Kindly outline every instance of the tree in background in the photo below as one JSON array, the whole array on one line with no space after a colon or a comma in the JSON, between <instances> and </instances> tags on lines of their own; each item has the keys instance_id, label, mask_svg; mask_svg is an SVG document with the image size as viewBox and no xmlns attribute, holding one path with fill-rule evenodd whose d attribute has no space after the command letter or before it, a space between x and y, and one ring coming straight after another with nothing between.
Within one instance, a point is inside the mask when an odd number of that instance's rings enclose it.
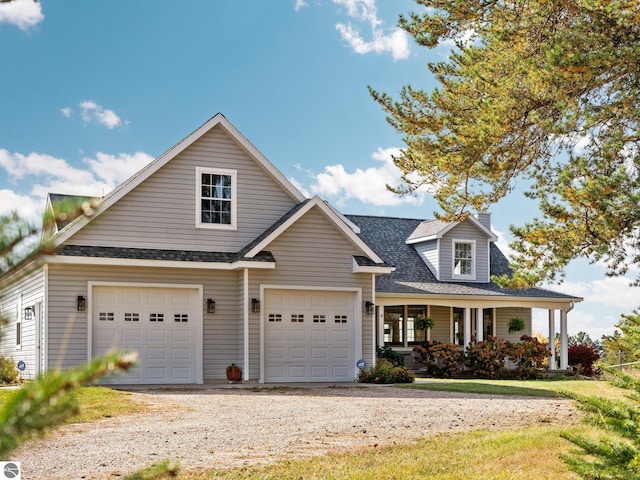
<instances>
[{"instance_id":1,"label":"tree in background","mask_svg":"<svg viewBox=\"0 0 640 480\"><path fill-rule=\"evenodd\" d=\"M453 0L415 0L427 10L400 17L400 24L420 45L432 48L446 41L454 41L457 48L446 61L428 64L440 86L430 93L405 85L397 100L370 87L371 94L387 113L390 124L403 134L406 146L394 162L403 172L404 185L389 188L405 194L425 184L431 187L446 219L461 219L471 212L484 211L511 192L517 184L530 185L526 195L538 201L542 216L523 226L512 226L517 267L512 279L500 278L502 284L517 287L562 278L568 261L580 257L606 263L611 274L626 274L630 265L640 264L640 175L640 108L640 9L636 0L560 0L556 1L532 0L483 1Z\"/></svg>"}]
</instances>

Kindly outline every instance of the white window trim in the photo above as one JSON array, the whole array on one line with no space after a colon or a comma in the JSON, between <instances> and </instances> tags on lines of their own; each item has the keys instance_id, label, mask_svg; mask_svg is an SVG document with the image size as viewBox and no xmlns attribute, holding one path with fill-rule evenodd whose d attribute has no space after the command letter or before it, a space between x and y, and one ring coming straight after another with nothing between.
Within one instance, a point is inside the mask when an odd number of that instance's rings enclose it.
<instances>
[{"instance_id":1,"label":"white window trim","mask_svg":"<svg viewBox=\"0 0 640 480\"><path fill-rule=\"evenodd\" d=\"M451 275L452 279L457 280L476 280L476 240L472 240L452 239L452 252ZM471 275L461 275L455 273L455 254L456 244L471 244Z\"/></svg>"},{"instance_id":2,"label":"white window trim","mask_svg":"<svg viewBox=\"0 0 640 480\"><path fill-rule=\"evenodd\" d=\"M196 205L195 212L195 224L196 228L226 230L237 230L237 170L202 167L196 167L196 177L195 186L196 184L195 201ZM202 206L202 174L227 175L231 177L231 224L202 223Z\"/></svg>"}]
</instances>

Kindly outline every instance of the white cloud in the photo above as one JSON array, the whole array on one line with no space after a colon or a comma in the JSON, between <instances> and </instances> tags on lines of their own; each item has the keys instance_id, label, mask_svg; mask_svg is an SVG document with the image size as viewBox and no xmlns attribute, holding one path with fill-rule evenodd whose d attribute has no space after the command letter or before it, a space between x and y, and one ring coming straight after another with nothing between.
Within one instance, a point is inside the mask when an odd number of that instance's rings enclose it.
<instances>
[{"instance_id":1,"label":"white cloud","mask_svg":"<svg viewBox=\"0 0 640 480\"><path fill-rule=\"evenodd\" d=\"M88 123L95 120L96 122L105 126L109 129L112 129L123 124L122 120L114 111L106 109L90 100L87 100L80 103L79 106L81 109L81 116L84 121Z\"/></svg>"},{"instance_id":2,"label":"white cloud","mask_svg":"<svg viewBox=\"0 0 640 480\"><path fill-rule=\"evenodd\" d=\"M336 24L336 28L339 32L342 38L356 53L365 54L373 52L380 54L389 52L394 60L405 59L409 57L409 42L406 32L398 28L393 28L390 32L383 28L383 22L378 18L375 0L332 0L335 4L346 7L348 16L359 22L367 24L371 32L371 40L364 40L359 28L355 27L351 22Z\"/></svg>"},{"instance_id":3,"label":"white cloud","mask_svg":"<svg viewBox=\"0 0 640 480\"><path fill-rule=\"evenodd\" d=\"M153 160L153 157L143 152L137 152L132 155L123 153L116 156L98 152L95 159L84 159L90 166L95 175L114 187L131 176Z\"/></svg>"},{"instance_id":4,"label":"white cloud","mask_svg":"<svg viewBox=\"0 0 640 480\"><path fill-rule=\"evenodd\" d=\"M640 306L639 288L631 286L631 279L624 277L606 277L604 278L591 281L571 282L564 282L562 285L563 292L573 295L580 296L592 302L596 302L607 307L615 307L619 313L629 312Z\"/></svg>"},{"instance_id":5,"label":"white cloud","mask_svg":"<svg viewBox=\"0 0 640 480\"><path fill-rule=\"evenodd\" d=\"M306 7L309 5L304 1L306 0L296 0L294 8L295 11L299 11L301 8Z\"/></svg>"},{"instance_id":6,"label":"white cloud","mask_svg":"<svg viewBox=\"0 0 640 480\"><path fill-rule=\"evenodd\" d=\"M22 185L29 181L28 194L20 194L10 190L0 190L0 214L17 210L24 218L35 221L39 218L44 208L46 194L51 193L58 193L93 196L103 196L151 161L152 157L144 153L110 155L98 152L95 158L83 159L90 169L76 168L63 159L44 154L32 153L26 155L19 153L12 153L0 148L0 170L4 169L13 183Z\"/></svg>"},{"instance_id":7,"label":"white cloud","mask_svg":"<svg viewBox=\"0 0 640 480\"><path fill-rule=\"evenodd\" d=\"M0 3L0 24L4 23L13 24L24 30L36 25L44 19L40 2L32 0L12 0L14 1Z\"/></svg>"},{"instance_id":8,"label":"white cloud","mask_svg":"<svg viewBox=\"0 0 640 480\"><path fill-rule=\"evenodd\" d=\"M0 189L0 215L7 215L15 211L18 213L21 218L32 221L36 221L40 218L44 205L42 201L26 195L21 195L9 189Z\"/></svg>"},{"instance_id":9,"label":"white cloud","mask_svg":"<svg viewBox=\"0 0 640 480\"><path fill-rule=\"evenodd\" d=\"M61 108L60 111L66 118L70 118L72 114L72 109L69 107L63 107L65 108Z\"/></svg>"},{"instance_id":10,"label":"white cloud","mask_svg":"<svg viewBox=\"0 0 640 480\"><path fill-rule=\"evenodd\" d=\"M399 148L390 148L384 149L380 148L372 154L372 158L383 164L378 167L371 167L364 170L358 168L353 172L347 172L342 164L326 166L323 173L315 174L314 179L315 183L310 186L310 191L314 194L329 197L339 205L350 199L355 199L367 204L377 206L395 206L403 204L421 205L427 192L427 187L422 187L416 191L414 195L399 196L389 191L385 185L397 185L401 183L401 171L393 162L392 156L401 153Z\"/></svg>"}]
</instances>

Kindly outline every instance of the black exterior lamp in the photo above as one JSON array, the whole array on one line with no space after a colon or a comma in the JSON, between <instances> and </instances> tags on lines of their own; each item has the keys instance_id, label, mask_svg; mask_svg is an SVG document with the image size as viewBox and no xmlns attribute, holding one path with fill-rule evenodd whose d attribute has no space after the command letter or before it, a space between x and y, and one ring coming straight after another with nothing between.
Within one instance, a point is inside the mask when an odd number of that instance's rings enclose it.
<instances>
[{"instance_id":1,"label":"black exterior lamp","mask_svg":"<svg viewBox=\"0 0 640 480\"><path fill-rule=\"evenodd\" d=\"M374 307L375 305L374 303L370 301L366 301L365 304L365 314L368 315L373 315L374 311Z\"/></svg>"},{"instance_id":2,"label":"black exterior lamp","mask_svg":"<svg viewBox=\"0 0 640 480\"><path fill-rule=\"evenodd\" d=\"M251 312L254 313L259 313L260 311L260 300L259 300L256 298L252 298L251 301Z\"/></svg>"},{"instance_id":3,"label":"black exterior lamp","mask_svg":"<svg viewBox=\"0 0 640 480\"><path fill-rule=\"evenodd\" d=\"M28 306L24 308L24 317L27 321L28 320L32 319L35 313L35 307L33 306Z\"/></svg>"},{"instance_id":4,"label":"black exterior lamp","mask_svg":"<svg viewBox=\"0 0 640 480\"><path fill-rule=\"evenodd\" d=\"M210 298L206 300L206 313L215 313L215 311L216 301Z\"/></svg>"},{"instance_id":5,"label":"black exterior lamp","mask_svg":"<svg viewBox=\"0 0 640 480\"><path fill-rule=\"evenodd\" d=\"M86 299L84 296L80 295L78 296L77 297L77 310L78 312L82 312L86 311Z\"/></svg>"}]
</instances>

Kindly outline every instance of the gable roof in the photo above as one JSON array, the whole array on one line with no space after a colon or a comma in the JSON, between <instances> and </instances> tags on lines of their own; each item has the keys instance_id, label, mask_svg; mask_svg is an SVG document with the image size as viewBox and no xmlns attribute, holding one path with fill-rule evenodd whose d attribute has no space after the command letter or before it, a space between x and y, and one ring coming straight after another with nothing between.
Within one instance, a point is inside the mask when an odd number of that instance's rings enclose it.
<instances>
[{"instance_id":1,"label":"gable roof","mask_svg":"<svg viewBox=\"0 0 640 480\"><path fill-rule=\"evenodd\" d=\"M290 196L298 202L303 202L307 198L268 160L219 112L190 134L147 165L127 180L103 197L100 206L92 217L83 216L71 222L68 226L55 240L55 246L62 244L84 226L102 213L181 153L196 141L212 129L218 126L222 128L259 164L288 192Z\"/></svg>"},{"instance_id":2,"label":"gable roof","mask_svg":"<svg viewBox=\"0 0 640 480\"><path fill-rule=\"evenodd\" d=\"M251 258L263 250L310 210L315 207L317 208L346 236L370 259L375 263L382 266L384 262L378 255L363 239L359 237L343 217L318 196L303 201L294 207L277 222L244 249L244 256Z\"/></svg>"},{"instance_id":3,"label":"gable roof","mask_svg":"<svg viewBox=\"0 0 640 480\"><path fill-rule=\"evenodd\" d=\"M84 203L90 203L99 200L99 197L50 193L48 193L45 211L51 215L53 220L53 224L52 226L56 232L63 229L63 228L75 219L71 216L67 219L61 217L62 208L71 205L75 206Z\"/></svg>"},{"instance_id":4,"label":"gable roof","mask_svg":"<svg viewBox=\"0 0 640 480\"><path fill-rule=\"evenodd\" d=\"M375 250L385 262L396 267L390 274L376 277L376 289L378 293L434 295L459 295L528 298L579 301L583 299L540 288L513 290L502 288L495 283L453 282L439 281L423 261L413 246L406 241L422 224L423 220L401 218L347 215L350 220L360 227L360 237ZM509 261L495 244L490 242L490 275L512 274Z\"/></svg>"},{"instance_id":5,"label":"gable roof","mask_svg":"<svg viewBox=\"0 0 640 480\"><path fill-rule=\"evenodd\" d=\"M407 238L405 243L413 244L435 239L441 238L448 232L463 222L448 222L435 219L437 220L427 220L421 221ZM468 221L485 234L493 242L497 241L497 237L494 233L475 217L471 215L463 221Z\"/></svg>"}]
</instances>

